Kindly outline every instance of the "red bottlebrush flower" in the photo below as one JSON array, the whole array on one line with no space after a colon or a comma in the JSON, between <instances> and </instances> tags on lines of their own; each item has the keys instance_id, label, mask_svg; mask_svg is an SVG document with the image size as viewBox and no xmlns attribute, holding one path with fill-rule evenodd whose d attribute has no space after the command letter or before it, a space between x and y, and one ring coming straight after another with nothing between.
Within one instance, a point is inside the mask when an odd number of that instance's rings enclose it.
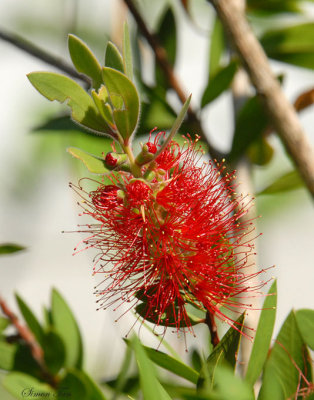
<instances>
[{"instance_id":1,"label":"red bottlebrush flower","mask_svg":"<svg viewBox=\"0 0 314 400\"><path fill-rule=\"evenodd\" d=\"M155 154L157 152L157 148L155 144L150 142L147 142L146 145L148 149L148 150L151 154Z\"/></svg>"},{"instance_id":2,"label":"red bottlebrush flower","mask_svg":"<svg viewBox=\"0 0 314 400\"><path fill-rule=\"evenodd\" d=\"M142 317L158 325L173 326L178 329L192 326L185 306L190 304L225 320L232 325L234 321L229 319L224 310L229 309L237 311L251 307L240 299L243 295L259 289L249 282L255 275L246 275L246 269L249 265L248 258L254 247L246 238L251 229L252 222L242 222L241 218L248 210L249 202L242 196L236 195L233 183L233 175L224 172L224 166L215 166L210 162L201 162L202 154L197 148L197 140L193 142L188 139L183 150L174 141L158 156L153 165L143 166L142 172L150 168L162 168L167 172L151 182L145 182L140 179L134 180L132 176L123 172L112 177L112 185L107 186L101 185L94 191L89 193L85 192L84 213L93 217L99 223L88 226L89 237L83 241L87 246L98 249L99 253L95 260L94 272L104 274L102 285L98 290L100 308L105 308L115 303L120 304L131 302ZM157 147L162 134L157 135L154 143Z\"/></svg>"},{"instance_id":3,"label":"red bottlebrush flower","mask_svg":"<svg viewBox=\"0 0 314 400\"><path fill-rule=\"evenodd\" d=\"M105 162L108 166L113 167L115 167L117 165L118 159L111 153L107 153L105 158Z\"/></svg>"}]
</instances>

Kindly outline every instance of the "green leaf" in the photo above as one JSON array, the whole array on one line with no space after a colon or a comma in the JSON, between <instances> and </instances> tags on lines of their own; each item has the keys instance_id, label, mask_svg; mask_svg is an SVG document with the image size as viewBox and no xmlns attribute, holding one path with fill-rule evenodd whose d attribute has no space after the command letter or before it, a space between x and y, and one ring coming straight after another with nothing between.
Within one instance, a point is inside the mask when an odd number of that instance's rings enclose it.
<instances>
[{"instance_id":1,"label":"green leaf","mask_svg":"<svg viewBox=\"0 0 314 400\"><path fill-rule=\"evenodd\" d=\"M247 0L247 11L252 12L258 15L260 14L263 16L272 16L273 14L277 14L290 12L295 13L299 13L301 10L299 3L299 0Z\"/></svg>"},{"instance_id":2,"label":"green leaf","mask_svg":"<svg viewBox=\"0 0 314 400\"><path fill-rule=\"evenodd\" d=\"M14 365L15 354L17 349L16 345L7 343L3 341L0 341L0 369L3 369L8 371L13 369Z\"/></svg>"},{"instance_id":3,"label":"green leaf","mask_svg":"<svg viewBox=\"0 0 314 400\"><path fill-rule=\"evenodd\" d=\"M220 68L220 63L223 53L225 45L224 40L224 34L223 27L219 19L216 17L214 22L213 29L211 33L210 41L209 60L209 77L216 75Z\"/></svg>"},{"instance_id":4,"label":"green leaf","mask_svg":"<svg viewBox=\"0 0 314 400\"><path fill-rule=\"evenodd\" d=\"M268 56L271 58L284 62L307 68L314 69L314 24L311 22L286 27L279 29L268 31L261 37L261 42Z\"/></svg>"},{"instance_id":5,"label":"green leaf","mask_svg":"<svg viewBox=\"0 0 314 400\"><path fill-rule=\"evenodd\" d=\"M299 174L296 170L294 170L287 173L286 173L278 178L271 184L261 191L256 194L259 195L266 195L275 194L279 193L298 189L304 186L303 180L301 178Z\"/></svg>"},{"instance_id":6,"label":"green leaf","mask_svg":"<svg viewBox=\"0 0 314 400\"><path fill-rule=\"evenodd\" d=\"M172 7L167 7L160 20L156 31L157 33L158 40L160 44L166 52L168 63L173 67L175 64L177 49L177 30L175 16L173 12ZM158 87L162 88L164 92L169 88L169 84L168 79L165 75L163 71L155 59L155 73L156 83Z\"/></svg>"},{"instance_id":7,"label":"green leaf","mask_svg":"<svg viewBox=\"0 0 314 400\"><path fill-rule=\"evenodd\" d=\"M246 374L246 381L253 386L260 375L267 357L271 341L276 315L277 293L277 285L275 280L270 288L267 296L264 302L257 329Z\"/></svg>"},{"instance_id":8,"label":"green leaf","mask_svg":"<svg viewBox=\"0 0 314 400\"><path fill-rule=\"evenodd\" d=\"M257 165L262 166L263 166L269 163L272 159L274 154L274 150L265 136L260 136L250 145L247 151L247 154L251 162Z\"/></svg>"},{"instance_id":9,"label":"green leaf","mask_svg":"<svg viewBox=\"0 0 314 400\"><path fill-rule=\"evenodd\" d=\"M151 361L148 357L143 347L135 335L129 342L133 349L135 353L136 360L138 365L141 387L143 394L144 400L170 400L171 398L162 386L158 380L156 376L156 372L153 365Z\"/></svg>"},{"instance_id":10,"label":"green leaf","mask_svg":"<svg viewBox=\"0 0 314 400\"><path fill-rule=\"evenodd\" d=\"M127 23L124 23L123 36L123 60L124 72L131 82L133 79L133 69L132 52L130 40L130 36L128 27Z\"/></svg>"},{"instance_id":11,"label":"green leaf","mask_svg":"<svg viewBox=\"0 0 314 400\"><path fill-rule=\"evenodd\" d=\"M303 340L298 328L294 312L292 311L284 322L264 368L262 386L258 398L259 400L280 399L286 399L293 396L297 390L300 378L299 371L296 366L307 376L311 376L311 367L307 360L309 356Z\"/></svg>"},{"instance_id":12,"label":"green leaf","mask_svg":"<svg viewBox=\"0 0 314 400\"><path fill-rule=\"evenodd\" d=\"M84 381L87 388L88 394L88 400L106 400L106 398L100 388L96 383L86 372L82 371L78 371Z\"/></svg>"},{"instance_id":13,"label":"green leaf","mask_svg":"<svg viewBox=\"0 0 314 400\"><path fill-rule=\"evenodd\" d=\"M74 35L70 34L68 37L68 45L71 58L74 65L77 71L86 75L91 78L93 83L92 86L97 89L101 86L102 82L102 77L101 66L96 58L92 52L86 44L80 39Z\"/></svg>"},{"instance_id":14,"label":"green leaf","mask_svg":"<svg viewBox=\"0 0 314 400\"><path fill-rule=\"evenodd\" d=\"M3 386L14 396L18 399L23 400L26 398L32 399L33 398L56 398L56 394L54 390L47 384L43 383L31 376L24 373L18 372L12 372L5 376L2 382Z\"/></svg>"},{"instance_id":15,"label":"green leaf","mask_svg":"<svg viewBox=\"0 0 314 400\"><path fill-rule=\"evenodd\" d=\"M151 360L156 364L161 367L195 384L198 382L199 375L196 371L187 365L164 353L148 347L144 347L146 352Z\"/></svg>"},{"instance_id":16,"label":"green leaf","mask_svg":"<svg viewBox=\"0 0 314 400\"><path fill-rule=\"evenodd\" d=\"M20 310L29 328L32 332L39 343L42 344L44 333L43 329L42 327L33 313L26 303L24 302L20 296L16 294L15 296Z\"/></svg>"},{"instance_id":17,"label":"green leaf","mask_svg":"<svg viewBox=\"0 0 314 400\"><path fill-rule=\"evenodd\" d=\"M234 161L243 155L248 148L250 144L254 142L265 130L269 124L268 119L260 100L256 95L247 101L239 112L237 116L236 124L235 129L231 151L229 155L229 160Z\"/></svg>"},{"instance_id":18,"label":"green leaf","mask_svg":"<svg viewBox=\"0 0 314 400\"><path fill-rule=\"evenodd\" d=\"M213 386L214 382L214 377L217 367L223 364L228 364L234 369L236 362L236 358L241 338L241 331L243 327L244 315L243 313L238 319L235 324L238 330L231 326L217 346L215 347L213 351L208 358L200 373L200 376L197 383L197 388L200 393L206 392L211 390Z\"/></svg>"},{"instance_id":19,"label":"green leaf","mask_svg":"<svg viewBox=\"0 0 314 400\"><path fill-rule=\"evenodd\" d=\"M4 331L11 323L9 319L4 317L1 317L0 315L0 332Z\"/></svg>"},{"instance_id":20,"label":"green leaf","mask_svg":"<svg viewBox=\"0 0 314 400\"><path fill-rule=\"evenodd\" d=\"M313 336L314 328L314 310L308 309L303 309L296 311L296 314L295 314L298 327L304 341L313 351L314 349L314 334Z\"/></svg>"},{"instance_id":21,"label":"green leaf","mask_svg":"<svg viewBox=\"0 0 314 400\"><path fill-rule=\"evenodd\" d=\"M253 390L251 388L246 382L242 381L239 377L235 376L233 371L229 368L219 366L215 372L215 384L217 385L217 389L215 391L218 395L220 400L254 400Z\"/></svg>"},{"instance_id":22,"label":"green leaf","mask_svg":"<svg viewBox=\"0 0 314 400\"><path fill-rule=\"evenodd\" d=\"M138 93L133 83L124 75L120 72L111 68L103 67L103 78L112 103L115 96L120 96L123 101L123 108L113 110L113 117L119 132L125 141L128 141L136 128L138 122L140 107Z\"/></svg>"},{"instance_id":23,"label":"green leaf","mask_svg":"<svg viewBox=\"0 0 314 400\"><path fill-rule=\"evenodd\" d=\"M51 309L54 329L59 335L63 341L65 347L66 357L65 361L65 365L70 368L72 367L81 368L82 364L83 350L82 345L82 341L79 329L76 321L70 309L63 298L57 291L56 289L52 289L52 305Z\"/></svg>"},{"instance_id":24,"label":"green leaf","mask_svg":"<svg viewBox=\"0 0 314 400\"><path fill-rule=\"evenodd\" d=\"M118 49L113 43L109 41L106 47L105 58L105 66L110 68L115 69L123 73L124 71L123 59Z\"/></svg>"},{"instance_id":25,"label":"green leaf","mask_svg":"<svg viewBox=\"0 0 314 400\"><path fill-rule=\"evenodd\" d=\"M12 369L13 371L17 371L25 373L29 375L31 375L37 378L40 378L41 374L41 372L38 364L34 359L29 346L28 345L24 343L19 343L21 344L17 344L17 348L14 357L14 365Z\"/></svg>"},{"instance_id":26,"label":"green leaf","mask_svg":"<svg viewBox=\"0 0 314 400\"><path fill-rule=\"evenodd\" d=\"M61 382L59 386L61 390L59 389L59 393L58 399L69 399L69 398L77 400L107 400L101 390L96 383L92 380L88 374L81 370L72 369L67 372L67 374ZM61 391L63 388L63 396Z\"/></svg>"},{"instance_id":27,"label":"green leaf","mask_svg":"<svg viewBox=\"0 0 314 400\"><path fill-rule=\"evenodd\" d=\"M210 78L207 86L204 92L202 97L201 104L202 108L214 100L222 94L226 90L230 87L238 66L237 62L233 61L225 67L221 69L214 75Z\"/></svg>"},{"instance_id":28,"label":"green leaf","mask_svg":"<svg viewBox=\"0 0 314 400\"><path fill-rule=\"evenodd\" d=\"M21 251L27 249L23 246L12 243L3 243L1 244L0 245L0 255L4 255L13 253Z\"/></svg>"},{"instance_id":29,"label":"green leaf","mask_svg":"<svg viewBox=\"0 0 314 400\"><path fill-rule=\"evenodd\" d=\"M105 164L104 159L101 158L86 152L80 149L76 148L68 148L67 151L69 153L76 158L80 159L91 173L100 174L105 174L109 172L110 172L110 170L106 168Z\"/></svg>"},{"instance_id":30,"label":"green leaf","mask_svg":"<svg viewBox=\"0 0 314 400\"><path fill-rule=\"evenodd\" d=\"M129 371L132 358L132 350L130 346L127 346L123 362L116 380L115 381L114 389L116 394L119 393L123 393L123 388L124 388L126 384L128 379L127 377L128 371Z\"/></svg>"},{"instance_id":31,"label":"green leaf","mask_svg":"<svg viewBox=\"0 0 314 400\"><path fill-rule=\"evenodd\" d=\"M115 130L115 127L111 108L109 104L109 97L107 89L103 86L99 89L98 94L94 89L91 93L95 103L101 115L104 119L111 129ZM123 106L123 101L122 104Z\"/></svg>"},{"instance_id":32,"label":"green leaf","mask_svg":"<svg viewBox=\"0 0 314 400\"><path fill-rule=\"evenodd\" d=\"M67 105L71 108L73 120L86 128L101 134L108 133L108 128L105 122L100 115L96 106L93 100L81 86L71 79L60 74L47 72L35 72L28 74L28 78L34 87L44 96L51 101L56 100L61 103L67 102Z\"/></svg>"},{"instance_id":33,"label":"green leaf","mask_svg":"<svg viewBox=\"0 0 314 400\"><path fill-rule=\"evenodd\" d=\"M49 370L53 375L57 374L64 364L65 360L65 347L61 337L52 330L51 330L45 334L43 340L42 346L44 353L44 359L47 366Z\"/></svg>"}]
</instances>

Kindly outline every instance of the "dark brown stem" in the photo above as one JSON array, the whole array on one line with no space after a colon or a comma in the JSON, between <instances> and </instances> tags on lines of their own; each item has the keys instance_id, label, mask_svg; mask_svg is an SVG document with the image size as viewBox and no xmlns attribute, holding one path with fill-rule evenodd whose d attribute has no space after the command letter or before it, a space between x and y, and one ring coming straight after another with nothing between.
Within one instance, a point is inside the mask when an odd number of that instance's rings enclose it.
<instances>
[{"instance_id":1,"label":"dark brown stem","mask_svg":"<svg viewBox=\"0 0 314 400\"><path fill-rule=\"evenodd\" d=\"M4 300L0 296L0 307L4 315L10 320L12 324L16 329L19 337L23 339L30 349L32 356L39 366L41 371L44 378L52 387L56 388L58 381L48 370L44 358L44 353L41 347L37 342L34 336L27 326L21 324L18 318L10 309Z\"/></svg>"},{"instance_id":2,"label":"dark brown stem","mask_svg":"<svg viewBox=\"0 0 314 400\"><path fill-rule=\"evenodd\" d=\"M34 44L15 34L6 32L1 29L0 32L0 39L1 39L9 43L44 62L53 66L66 73L74 78L79 79L85 82L90 86L91 82L89 78L79 73L72 67L60 58L53 55L40 48Z\"/></svg>"},{"instance_id":3,"label":"dark brown stem","mask_svg":"<svg viewBox=\"0 0 314 400\"><path fill-rule=\"evenodd\" d=\"M165 74L169 84L176 93L182 104L186 103L187 97L181 83L175 74L172 65L169 63L166 51L160 44L157 37L150 32L144 20L132 0L124 0L124 1L134 18L139 29L151 47L156 57L156 61ZM224 155L215 149L209 142L209 140L203 130L199 119L190 105L187 113L190 126L193 131L198 133L205 142L207 143L211 157L219 160L225 157Z\"/></svg>"},{"instance_id":4,"label":"dark brown stem","mask_svg":"<svg viewBox=\"0 0 314 400\"><path fill-rule=\"evenodd\" d=\"M276 130L300 173L308 189L314 198L314 151L301 125L296 112L292 104L288 101L283 92L278 81L271 70L266 54L255 36L246 18L244 11L237 7L237 0L207 0L213 4L220 19L234 46L242 61L243 65L247 71L253 84L262 100L267 111L270 117L275 130Z\"/></svg>"},{"instance_id":5,"label":"dark brown stem","mask_svg":"<svg viewBox=\"0 0 314 400\"><path fill-rule=\"evenodd\" d=\"M214 348L218 345L220 341L218 336L217 327L214 317L214 315L208 311L207 310L206 315L205 322L209 329L211 337L211 342Z\"/></svg>"}]
</instances>

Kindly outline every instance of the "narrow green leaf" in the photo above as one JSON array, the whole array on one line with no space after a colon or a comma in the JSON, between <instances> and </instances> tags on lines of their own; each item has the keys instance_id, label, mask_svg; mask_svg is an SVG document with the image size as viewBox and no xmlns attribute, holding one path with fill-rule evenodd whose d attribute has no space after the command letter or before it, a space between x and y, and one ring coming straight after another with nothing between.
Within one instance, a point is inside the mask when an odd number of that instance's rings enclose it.
<instances>
[{"instance_id":1,"label":"narrow green leaf","mask_svg":"<svg viewBox=\"0 0 314 400\"><path fill-rule=\"evenodd\" d=\"M131 82L133 79L133 69L132 52L129 32L128 25L127 23L124 23L123 34L123 60L124 72Z\"/></svg>"},{"instance_id":2,"label":"narrow green leaf","mask_svg":"<svg viewBox=\"0 0 314 400\"><path fill-rule=\"evenodd\" d=\"M308 309L302 309L297 311L296 312L296 318L297 324L301 334L304 341L311 349L312 350L314 350L314 310Z\"/></svg>"},{"instance_id":3,"label":"narrow green leaf","mask_svg":"<svg viewBox=\"0 0 314 400\"><path fill-rule=\"evenodd\" d=\"M118 49L113 43L109 41L107 44L106 48L105 57L105 66L110 68L115 69L123 73L124 71L123 59Z\"/></svg>"},{"instance_id":4,"label":"narrow green leaf","mask_svg":"<svg viewBox=\"0 0 314 400\"><path fill-rule=\"evenodd\" d=\"M195 384L198 382L199 375L196 371L187 365L179 361L165 353L156 350L148 347L144 347L146 352L151 360L156 364L161 367Z\"/></svg>"},{"instance_id":5,"label":"narrow green leaf","mask_svg":"<svg viewBox=\"0 0 314 400\"><path fill-rule=\"evenodd\" d=\"M216 74L220 68L220 63L223 53L225 45L224 40L224 33L222 25L219 19L216 17L214 22L213 29L211 33L210 41L209 60L209 74L208 74L210 78Z\"/></svg>"},{"instance_id":6,"label":"narrow green leaf","mask_svg":"<svg viewBox=\"0 0 314 400\"><path fill-rule=\"evenodd\" d=\"M217 396L212 398L216 398L220 400L254 400L254 396L252 388L244 381L235 375L231 368L219 366L215 372L215 385L217 385L214 392Z\"/></svg>"},{"instance_id":7,"label":"narrow green leaf","mask_svg":"<svg viewBox=\"0 0 314 400\"><path fill-rule=\"evenodd\" d=\"M13 369L14 363L15 354L17 349L16 345L7 343L3 341L0 341L0 369L6 370L9 371Z\"/></svg>"},{"instance_id":8,"label":"narrow green leaf","mask_svg":"<svg viewBox=\"0 0 314 400\"><path fill-rule=\"evenodd\" d=\"M54 329L59 335L63 341L65 347L66 357L65 361L65 365L70 368L72 367L81 368L82 364L83 350L82 345L82 341L79 329L76 321L70 309L63 298L57 291L56 289L52 289L52 305L51 309Z\"/></svg>"},{"instance_id":9,"label":"narrow green leaf","mask_svg":"<svg viewBox=\"0 0 314 400\"><path fill-rule=\"evenodd\" d=\"M11 323L9 319L4 317L1 317L0 315L0 332L4 331Z\"/></svg>"},{"instance_id":10,"label":"narrow green leaf","mask_svg":"<svg viewBox=\"0 0 314 400\"><path fill-rule=\"evenodd\" d=\"M110 172L106 167L103 159L77 148L68 148L67 151L69 153L76 158L80 159L91 173L100 174L105 174L109 172Z\"/></svg>"},{"instance_id":11,"label":"narrow green leaf","mask_svg":"<svg viewBox=\"0 0 314 400\"><path fill-rule=\"evenodd\" d=\"M35 72L28 74L28 78L34 87L44 96L51 101L56 100L61 103L67 102L67 105L71 108L73 120L84 127L101 134L108 133L108 128L105 122L100 115L96 106L92 99L82 87L73 80L60 74L47 72Z\"/></svg>"},{"instance_id":12,"label":"narrow green leaf","mask_svg":"<svg viewBox=\"0 0 314 400\"><path fill-rule=\"evenodd\" d=\"M264 364L266 360L269 349L274 326L276 314L277 294L277 285L275 280L270 288L267 296L264 302L257 329L252 350L250 357L246 375L246 381L253 386L256 381L260 375L262 371Z\"/></svg>"},{"instance_id":13,"label":"narrow green leaf","mask_svg":"<svg viewBox=\"0 0 314 400\"><path fill-rule=\"evenodd\" d=\"M247 11L255 14L258 16L269 17L278 14L291 12L292 13L297 13L301 12L302 8L300 7L299 0L247 0Z\"/></svg>"},{"instance_id":14,"label":"narrow green leaf","mask_svg":"<svg viewBox=\"0 0 314 400\"><path fill-rule=\"evenodd\" d=\"M266 362L263 374L262 386L258 398L259 400L280 399L285 399L290 398L295 395L298 387L300 376L298 368L307 376L311 376L311 366L307 361L308 357L308 353L305 345L298 328L294 312L292 311L284 322L269 357Z\"/></svg>"},{"instance_id":15,"label":"narrow green leaf","mask_svg":"<svg viewBox=\"0 0 314 400\"><path fill-rule=\"evenodd\" d=\"M202 394L204 390L207 391L212 389L214 381L214 375L217 367L223 364L229 364L233 368L235 367L237 354L241 338L241 331L243 327L244 315L243 313L236 322L237 331L234 327L230 327L229 329L217 346L215 348L208 358L200 373L200 375L197 384L197 388Z\"/></svg>"},{"instance_id":16,"label":"narrow green leaf","mask_svg":"<svg viewBox=\"0 0 314 400\"><path fill-rule=\"evenodd\" d=\"M58 398L64 399L69 398L77 400L92 400L88 396L88 389L83 378L80 371L74 369L70 369L72 370L68 370L66 376L60 381L60 386L62 393L59 394Z\"/></svg>"},{"instance_id":17,"label":"narrow green leaf","mask_svg":"<svg viewBox=\"0 0 314 400\"><path fill-rule=\"evenodd\" d=\"M135 129L137 125L139 117L140 106L138 93L134 85L125 75L118 71L111 68L103 67L103 78L112 103L113 97L120 96L123 100L123 108L119 109L114 109L113 116L118 130L124 140L128 141Z\"/></svg>"},{"instance_id":18,"label":"narrow green leaf","mask_svg":"<svg viewBox=\"0 0 314 400\"><path fill-rule=\"evenodd\" d=\"M70 34L68 37L68 45L71 58L74 65L78 72L86 75L91 78L93 83L92 85L96 90L101 86L102 82L102 75L101 66L96 58L92 52L86 44L80 39L74 35Z\"/></svg>"},{"instance_id":19,"label":"narrow green leaf","mask_svg":"<svg viewBox=\"0 0 314 400\"><path fill-rule=\"evenodd\" d=\"M115 388L115 393L123 393L123 388L124 388L126 384L128 379L127 376L132 358L132 350L130 346L127 346L125 353L124 359L115 383L114 390Z\"/></svg>"},{"instance_id":20,"label":"narrow green leaf","mask_svg":"<svg viewBox=\"0 0 314 400\"><path fill-rule=\"evenodd\" d=\"M5 255L18 252L26 249L25 247L17 244L11 243L3 243L1 244L0 245L0 255Z\"/></svg>"},{"instance_id":21,"label":"narrow green leaf","mask_svg":"<svg viewBox=\"0 0 314 400\"><path fill-rule=\"evenodd\" d=\"M286 62L303 67L314 69L314 25L311 21L310 23L303 23L274 30L270 30L265 33L260 40L266 52L269 57L281 61Z\"/></svg>"},{"instance_id":22,"label":"narrow green leaf","mask_svg":"<svg viewBox=\"0 0 314 400\"><path fill-rule=\"evenodd\" d=\"M42 346L44 353L44 359L47 366L50 372L54 375L58 373L60 369L64 366L65 358L65 347L63 342L61 338L57 333L51 330L44 334Z\"/></svg>"},{"instance_id":23,"label":"narrow green leaf","mask_svg":"<svg viewBox=\"0 0 314 400\"><path fill-rule=\"evenodd\" d=\"M159 43L162 46L166 53L168 61L172 67L175 65L177 49L177 32L176 21L175 16L173 12L172 7L167 7L162 15L157 28L156 31ZM169 86L168 78L167 78L157 62L155 60L155 77L157 86L162 89L164 93Z\"/></svg>"},{"instance_id":24,"label":"narrow green leaf","mask_svg":"<svg viewBox=\"0 0 314 400\"><path fill-rule=\"evenodd\" d=\"M20 310L29 328L32 332L39 343L42 344L44 333L44 331L42 327L33 313L26 303L24 302L20 296L16 294L15 296Z\"/></svg>"},{"instance_id":25,"label":"narrow green leaf","mask_svg":"<svg viewBox=\"0 0 314 400\"><path fill-rule=\"evenodd\" d=\"M91 93L97 107L100 113L106 122L113 130L115 129L112 112L111 108L109 104L109 97L107 89L103 86L99 89L98 94L94 89ZM122 107L123 105L123 100L122 102Z\"/></svg>"},{"instance_id":26,"label":"narrow green leaf","mask_svg":"<svg viewBox=\"0 0 314 400\"><path fill-rule=\"evenodd\" d=\"M261 191L256 194L258 195L269 195L298 189L304 186L303 180L301 178L299 174L296 170L295 170L288 172L278 178L271 184Z\"/></svg>"},{"instance_id":27,"label":"narrow green leaf","mask_svg":"<svg viewBox=\"0 0 314 400\"><path fill-rule=\"evenodd\" d=\"M86 388L87 386L88 396L88 400L106 400L106 398L104 394L98 385L86 372L82 371L78 371L80 374L85 383Z\"/></svg>"},{"instance_id":28,"label":"narrow green leaf","mask_svg":"<svg viewBox=\"0 0 314 400\"><path fill-rule=\"evenodd\" d=\"M135 335L130 342L129 342L134 350L138 366L140 378L141 388L143 395L144 400L170 400L171 398L162 386L158 380L156 376L156 372L154 366L152 362L148 357L143 347Z\"/></svg>"},{"instance_id":29,"label":"narrow green leaf","mask_svg":"<svg viewBox=\"0 0 314 400\"><path fill-rule=\"evenodd\" d=\"M56 398L56 394L54 390L47 384L43 383L31 376L24 373L18 372L11 372L4 377L2 384L12 395L18 399L23 400L26 398Z\"/></svg>"},{"instance_id":30,"label":"narrow green leaf","mask_svg":"<svg viewBox=\"0 0 314 400\"><path fill-rule=\"evenodd\" d=\"M233 141L231 151L228 158L232 161L236 160L243 155L250 145L252 143L263 133L268 125L268 118L261 103L259 98L256 95L247 101L239 112L237 117Z\"/></svg>"},{"instance_id":31,"label":"narrow green leaf","mask_svg":"<svg viewBox=\"0 0 314 400\"><path fill-rule=\"evenodd\" d=\"M202 108L214 100L222 94L226 90L230 87L238 66L237 62L232 61L225 67L221 69L214 75L210 78L207 86L204 92L202 97L201 104Z\"/></svg>"}]
</instances>

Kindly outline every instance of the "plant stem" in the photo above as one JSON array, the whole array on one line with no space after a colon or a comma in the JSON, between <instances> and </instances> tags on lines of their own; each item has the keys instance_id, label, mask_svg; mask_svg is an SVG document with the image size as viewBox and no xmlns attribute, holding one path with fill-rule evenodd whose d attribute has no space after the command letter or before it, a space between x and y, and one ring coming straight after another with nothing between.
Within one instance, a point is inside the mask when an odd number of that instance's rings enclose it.
<instances>
[{"instance_id":1,"label":"plant stem","mask_svg":"<svg viewBox=\"0 0 314 400\"><path fill-rule=\"evenodd\" d=\"M214 348L218 345L220 341L218 335L217 330L217 326L214 317L214 315L208 311L207 310L206 315L205 322L209 329L211 337L211 342Z\"/></svg>"},{"instance_id":2,"label":"plant stem","mask_svg":"<svg viewBox=\"0 0 314 400\"><path fill-rule=\"evenodd\" d=\"M237 0L207 0L214 6L219 17L231 39L237 52L242 60L243 64L249 75L251 80L262 100L275 128L292 158L310 193L314 198L314 152L305 133L302 128L296 112L291 104L285 96L279 84L270 67L266 54L255 36L245 16L244 10L237 6Z\"/></svg>"},{"instance_id":3,"label":"plant stem","mask_svg":"<svg viewBox=\"0 0 314 400\"><path fill-rule=\"evenodd\" d=\"M127 155L129 159L130 168L133 175L137 178L142 177L142 174L140 166L136 164L133 152L130 145L128 143L127 145L123 144L122 145L124 151Z\"/></svg>"}]
</instances>

